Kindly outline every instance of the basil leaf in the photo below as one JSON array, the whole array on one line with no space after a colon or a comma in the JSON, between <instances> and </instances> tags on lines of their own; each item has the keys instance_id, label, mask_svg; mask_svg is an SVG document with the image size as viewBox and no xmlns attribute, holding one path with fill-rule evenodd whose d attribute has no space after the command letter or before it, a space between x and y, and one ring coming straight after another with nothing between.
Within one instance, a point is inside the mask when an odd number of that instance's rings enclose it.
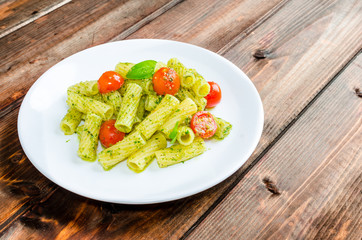
<instances>
[{"instance_id":1,"label":"basil leaf","mask_svg":"<svg viewBox=\"0 0 362 240\"><path fill-rule=\"evenodd\" d=\"M131 79L142 79L151 78L154 73L155 66L157 62L153 60L146 60L135 65L130 69L126 76L126 78Z\"/></svg>"},{"instance_id":2,"label":"basil leaf","mask_svg":"<svg viewBox=\"0 0 362 240\"><path fill-rule=\"evenodd\" d=\"M177 131L179 123L179 121L177 121L174 128L173 129L169 136L170 139L172 139L171 141L171 145L172 144L176 141Z\"/></svg>"}]
</instances>

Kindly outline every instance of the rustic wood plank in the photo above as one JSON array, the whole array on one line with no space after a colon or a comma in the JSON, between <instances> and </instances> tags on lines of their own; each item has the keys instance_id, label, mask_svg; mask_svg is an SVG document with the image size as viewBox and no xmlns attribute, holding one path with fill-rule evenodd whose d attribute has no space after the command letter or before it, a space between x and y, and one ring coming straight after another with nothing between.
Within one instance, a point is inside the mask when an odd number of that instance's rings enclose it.
<instances>
[{"instance_id":1,"label":"rustic wood plank","mask_svg":"<svg viewBox=\"0 0 362 240\"><path fill-rule=\"evenodd\" d=\"M132 38L167 38L184 41L191 38L184 24L184 19L189 19L188 24L195 27L191 29L195 36L201 36L191 41L194 43L213 50L217 50L239 33L246 29L255 21L276 5L286 1L278 0L268 1L262 0L254 1L250 0L238 1L234 0L222 1L186 1L178 5L169 12L167 10L182 0L175 0L167 4L150 17L146 17L133 26L130 21L136 16L140 14L136 12L130 13L133 18L123 18L122 14L118 8L124 10L128 8L134 9L143 8L152 8L148 11L155 11L151 1L148 6L141 1L126 2L123 7L116 8L116 4L106 1L105 6L94 6L86 1L79 1L84 5L85 10L73 10L74 6L65 6L61 9L52 13L45 19L41 18L39 23L36 22L17 32L12 35L0 40L0 58L5 59L0 64L0 77L4 94L0 95L0 117L20 105L21 100L33 82L47 69L64 58L78 51L111 40L119 40L127 37L144 25L143 35L135 33ZM224 25L225 19L220 17L219 8L231 12L228 17L238 19L229 28ZM208 23L217 36L223 36L222 40L214 37L212 42L207 35L211 30L203 27L202 22ZM244 14L245 10L240 13L233 10L236 6L238 10L244 9L253 9L253 14ZM159 15L167 11L156 24L152 23L146 24ZM29 34L38 28L43 29L42 32L51 31L47 34ZM100 9L91 16L84 16L86 12L96 11L92 8ZM160 31L158 27L167 28L168 36L164 31ZM178 22L171 28L167 25L174 22ZM67 12L65 20L58 21ZM19 79L20 83L15 84L13 79ZM119 29L124 29L130 27L121 33ZM76 9L82 9L79 5ZM23 52L26 45L26 53ZM162 5L163 1L157 3ZM110 12L103 16L106 12Z\"/></svg>"},{"instance_id":2,"label":"rustic wood plank","mask_svg":"<svg viewBox=\"0 0 362 240\"><path fill-rule=\"evenodd\" d=\"M361 223L362 189L362 102L355 92L356 87L362 86L362 53L348 67L326 90L321 96L260 161L199 226L189 237L193 239L207 239L211 237L215 239L292 239L359 239L362 235ZM274 194L266 189L263 182L265 178L274 183L280 194Z\"/></svg>"},{"instance_id":3,"label":"rustic wood plank","mask_svg":"<svg viewBox=\"0 0 362 240\"><path fill-rule=\"evenodd\" d=\"M18 106L21 101L16 101L22 98L35 80L50 67L64 58L86 48L108 41L123 31L144 18L150 14L155 17L183 0L174 0L148 1L136 0L132 1L120 0L111 1L103 0L79 0L81 1L71 2L45 16L42 17L15 32L0 39L0 57L2 60L0 63L0 87L3 94L0 97L0 117ZM152 14L158 9L163 9L156 14ZM15 103L12 107L8 105Z\"/></svg>"},{"instance_id":4,"label":"rustic wood plank","mask_svg":"<svg viewBox=\"0 0 362 240\"><path fill-rule=\"evenodd\" d=\"M14 111L9 111L8 114L4 114L0 124L0 180L0 193L2 205L0 203L0 228L6 227L13 220L11 217L26 211L33 203L47 197L43 194L51 194L54 184L49 181L36 170L26 158L20 145L17 134L17 120L18 108ZM143 10L139 9L140 5L144 4L140 1L133 1L132 3L118 4L118 6L106 4L100 4L87 8L95 13L101 7L100 13L95 14L92 18L105 11L108 11L110 7L116 9L110 15L106 15L108 20L112 20L116 15L120 15L124 17L128 17L128 20L120 21L116 27L119 27L118 31L114 31L114 35L122 31L130 25L142 19L145 15L150 14L154 11L156 7L171 7L163 5L164 2L160 1L156 3L149 1L151 7L146 4L147 9ZM19 70L22 73L20 81L16 81L17 78L13 75L13 79L9 79L14 86L20 84L25 83L28 79L26 78L30 72ZM51 23L57 19L62 18L65 10L62 8L53 12L56 16ZM1 78L0 87L3 97L6 92L4 89L5 82ZM82 7L79 4L89 5L89 1L76 2L78 7ZM20 92L15 92L11 98L16 98ZM92 20L86 18L84 21L88 22ZM0 100L2 108L4 102ZM63 7L68 9L68 5ZM61 51L60 47L57 51Z\"/></svg>"},{"instance_id":5,"label":"rustic wood plank","mask_svg":"<svg viewBox=\"0 0 362 240\"><path fill-rule=\"evenodd\" d=\"M232 51L240 51L241 47L250 46L243 52L237 52L250 60L245 64L249 69L242 67L252 73L253 80L264 76L264 81L258 80L258 87L264 100L271 95L276 95L277 102L271 97L264 101L264 107L275 111L285 116L275 120L267 115L269 124L273 124L274 128L269 128L263 137L268 136L269 140L259 148L248 163L250 166L256 158L278 135L295 117L303 108L332 78L360 47L358 19L351 21L356 15L359 5L355 2L332 2L330 6L324 3L306 2L307 9L300 6L305 2L295 1L285 6L281 11L282 15L278 13L248 36L242 35L240 45L237 40L222 51L230 56ZM93 201L74 197L74 205L67 207L81 211L77 216L70 212L62 212L66 217L54 223L62 227L47 232L38 225L27 226L21 222L16 222L9 231L14 232L25 231L29 234L51 236L58 234L71 234L76 231L82 234L98 232L104 236L140 236L156 237L166 232L166 237L181 237L206 211L216 202L220 201L233 183L241 178L247 165L228 180L214 188L193 197L167 204L137 208L127 206L108 204L102 204L102 208L111 209L107 217L96 217L107 215L105 210L99 210L96 206L92 207ZM293 18L288 20L291 24L281 26L277 33L289 32L269 46L278 45L278 49L274 53L274 59L267 58L255 61L252 56L257 46L257 42L268 38L268 30L275 29L288 12ZM42 222L47 222L59 217L45 205L53 206L70 204L59 197L52 197L42 205L39 215ZM84 230L78 228L84 217L96 220L87 224ZM286 84L283 93L269 90L279 87L279 81ZM330 46L330 42L336 37L327 33L335 29L337 37L335 45ZM235 60L228 57L240 67L243 59L238 59L235 55ZM283 68L275 78L277 68L285 64L289 68ZM311 53L320 48L325 51L322 55ZM298 77L290 78L290 70ZM65 194L64 190L59 190L54 194ZM305 36L309 36L309 41L301 41ZM310 56L310 61L304 62L306 56ZM296 88L290 86L292 82L296 82ZM299 15L292 15L301 8ZM312 11L312 17L305 18ZM330 72L324 71L327 65ZM273 68L265 68L269 64ZM107 235L106 230L112 231ZM319 76L315 81L314 76ZM348 52L344 47L349 48ZM89 206L90 211L86 212Z\"/></svg>"},{"instance_id":6,"label":"rustic wood plank","mask_svg":"<svg viewBox=\"0 0 362 240\"><path fill-rule=\"evenodd\" d=\"M0 3L0 38L5 36L30 23L56 9L70 2L70 0L22 0L20 1L11 0Z\"/></svg>"},{"instance_id":7,"label":"rustic wood plank","mask_svg":"<svg viewBox=\"0 0 362 240\"><path fill-rule=\"evenodd\" d=\"M54 56L55 51L58 58L56 57L49 60L51 63L58 60L62 57L61 53L66 55L70 54L74 51L82 49L92 44L92 39L83 36L89 33L89 31L93 31L101 26L102 22L110 19L111 17L107 16L104 20L97 20L101 23L95 23L84 30L81 30L70 37L70 40L65 40L65 42L60 42L49 50L52 53L46 53L44 54ZM26 158L23 152L19 150L21 148L17 139L16 128L16 119L18 110L16 109L8 114L4 114L0 126L5 130L9 132L8 134L1 134L0 140L5 142L5 139L9 139L0 151L2 155L2 159L8 159L12 156L15 156L20 159ZM11 101L18 101L25 92L31 84L31 80L36 78L32 76L37 75L46 68L49 64L45 58L34 62L29 68L27 67L19 72L15 71L10 74L8 81L15 82L10 77L14 78L18 77L22 79L27 75L27 82L20 80L23 86L17 85L13 85L14 89L10 89L15 96L11 97ZM9 176L20 181L29 182L27 178L23 179L20 173L23 172L29 172L30 175L35 174L33 185L37 185L40 189L44 188L49 181L45 180L44 178L38 177L38 173L34 173L34 168L28 164L22 166L14 165L9 166L8 162L5 161L0 164L1 173L9 172ZM26 204L28 197L20 200L24 203L18 204L16 208L0 208L0 214L6 219L15 212L19 214L31 206ZM200 8L199 11L193 11L185 9L184 3L176 6L175 8L182 8L185 14L190 14L189 16L196 14L199 16L193 21L197 22L201 21L202 16L210 18L209 14L211 14L211 18L217 14L217 12L213 12L209 13L209 9ZM253 2L259 6L259 11L255 11L253 16L249 16L253 19L256 19L264 14L272 6L269 1L266 5L263 1ZM241 21L238 29L234 29L234 31L241 31L249 27L250 21L245 17L245 22ZM7 183L4 183L4 188L0 188L0 192L4 192L5 196L10 199L9 202L16 202L11 194L7 196L9 193L5 190ZM235 2L226 1L223 9L230 9L230 6L234 6ZM122 36L126 36L125 33L130 34L135 30L133 27L122 32ZM208 42L208 46L212 48L219 44L215 39L215 42ZM5 227L11 223L17 216L4 223L3 227ZM169 14L167 12L163 15L168 15L168 21L173 18L173 13ZM115 32L111 34L118 34L123 29L113 30ZM189 8L195 6L189 2L185 2ZM105 25L105 34L108 38L109 36L108 30ZM97 43L98 43L106 39L97 37ZM242 4L246 6L250 5L250 1L246 1ZM173 5L165 6L162 11L172 7ZM49 18L58 13L56 11L50 15ZM154 17L162 14L162 12L158 12ZM175 31L180 31L181 27L179 28L175 28ZM113 17L117 13L110 13ZM200 40L199 45L203 44L202 40ZM24 89L19 92L19 87ZM52 191L52 189L43 190L46 191ZM31 200L35 202L38 198ZM220 5L212 1L211 3ZM100 33L99 33L100 37L104 36ZM184 20L180 19L178 20L181 22ZM203 29L197 29L202 32ZM276 0L273 5L277 4ZM176 4L176 2L172 2L172 4ZM144 22L141 24L145 24L148 22ZM138 27L142 27L142 25L138 25ZM118 39L121 35L117 35ZM226 31L225 29L219 29L221 30ZM14 171L10 169L15 168ZM28 162L27 158L25 161Z\"/></svg>"}]
</instances>

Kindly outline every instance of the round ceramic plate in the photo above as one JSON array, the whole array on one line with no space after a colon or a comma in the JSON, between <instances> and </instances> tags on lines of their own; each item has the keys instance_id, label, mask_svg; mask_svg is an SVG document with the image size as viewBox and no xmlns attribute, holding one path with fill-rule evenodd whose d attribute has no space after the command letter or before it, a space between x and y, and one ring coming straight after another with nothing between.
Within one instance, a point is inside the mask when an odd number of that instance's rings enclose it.
<instances>
[{"instance_id":1,"label":"round ceramic plate","mask_svg":"<svg viewBox=\"0 0 362 240\"><path fill-rule=\"evenodd\" d=\"M26 95L20 109L18 120L18 131L21 144L28 158L39 171L52 181L66 189L83 196L98 200L116 203L131 204L145 204L165 202L182 198L192 195L207 189L223 181L240 168L250 156L256 147L262 133L263 121L263 111L261 99L255 87L246 75L237 67L229 61L215 53L193 45L173 41L148 39L113 42L93 47L72 55L52 67L37 80ZM113 70L117 62L138 62L149 59L166 62L172 57L176 57L189 68L194 68L208 81L213 81L219 84L222 90L222 100L214 109L210 110L213 114L226 120L234 125L230 135L221 141L206 140L207 151L203 154L188 161L165 168L159 168L155 160L143 173L136 174L128 168L125 161L119 164L109 171L104 171L98 162L87 162L82 160L77 156L78 140L76 134L69 136L64 135L59 126L61 120L67 111L66 96L67 88L72 85L81 81L96 80L104 71Z\"/></svg>"}]
</instances>

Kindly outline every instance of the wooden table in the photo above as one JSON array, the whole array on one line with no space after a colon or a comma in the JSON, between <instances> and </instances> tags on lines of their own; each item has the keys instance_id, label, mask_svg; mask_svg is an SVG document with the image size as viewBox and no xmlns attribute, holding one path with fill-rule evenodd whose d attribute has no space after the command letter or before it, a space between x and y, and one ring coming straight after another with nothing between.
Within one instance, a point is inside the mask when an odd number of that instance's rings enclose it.
<instances>
[{"instance_id":1,"label":"wooden table","mask_svg":"<svg viewBox=\"0 0 362 240\"><path fill-rule=\"evenodd\" d=\"M246 239L361 239L362 235L362 126L362 0L219 0L131 0L74 0L0 0L0 119L0 239ZM256 150L244 166L226 180L210 189L191 197L163 204L136 206L111 204L83 198L59 187L40 174L26 157L20 145L17 133L17 119L19 108L25 94L37 78L54 64L76 52L106 42L135 38L155 38L176 40L194 44L218 53L242 69L251 79L261 95L265 112L265 123L262 137Z\"/></svg>"}]
</instances>

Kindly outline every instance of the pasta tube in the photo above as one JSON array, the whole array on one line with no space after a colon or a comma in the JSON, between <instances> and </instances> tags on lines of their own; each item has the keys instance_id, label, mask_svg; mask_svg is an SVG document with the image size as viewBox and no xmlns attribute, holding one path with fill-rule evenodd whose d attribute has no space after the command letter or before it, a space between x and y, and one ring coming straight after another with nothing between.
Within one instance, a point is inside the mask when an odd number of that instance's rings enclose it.
<instances>
[{"instance_id":1,"label":"pasta tube","mask_svg":"<svg viewBox=\"0 0 362 240\"><path fill-rule=\"evenodd\" d=\"M62 131L63 131L65 135L69 135L73 134L76 130L77 127L81 121L82 120L82 116L83 114L74 108L69 108L66 115L64 117L61 122L60 127Z\"/></svg>"},{"instance_id":2,"label":"pasta tube","mask_svg":"<svg viewBox=\"0 0 362 240\"><path fill-rule=\"evenodd\" d=\"M123 63L121 62L117 64L115 68L115 72L117 72L119 74L125 79L128 72L135 64L126 62L127 63Z\"/></svg>"},{"instance_id":3,"label":"pasta tube","mask_svg":"<svg viewBox=\"0 0 362 240\"><path fill-rule=\"evenodd\" d=\"M205 98L201 97L196 97L193 93L193 92L189 90L184 88L180 88L178 93L176 94L177 98L181 100L182 101L187 98L189 98L197 105L197 109L198 111L202 111L205 109L207 102L207 101Z\"/></svg>"},{"instance_id":4,"label":"pasta tube","mask_svg":"<svg viewBox=\"0 0 362 240\"><path fill-rule=\"evenodd\" d=\"M162 100L158 106L137 126L137 128L143 136L147 139L149 139L164 123L170 114L175 110L179 103L179 100L173 96L167 94Z\"/></svg>"},{"instance_id":5,"label":"pasta tube","mask_svg":"<svg viewBox=\"0 0 362 240\"><path fill-rule=\"evenodd\" d=\"M120 162L124 160L139 149L144 145L146 144L146 142L142 136L139 131L135 131L130 134L126 136L123 140L110 147L106 149L105 149L98 154L98 160L99 162L102 166L104 170L109 170L114 166Z\"/></svg>"},{"instance_id":6,"label":"pasta tube","mask_svg":"<svg viewBox=\"0 0 362 240\"><path fill-rule=\"evenodd\" d=\"M172 146L168 148L161 150L156 151L155 154L157 161L158 165L162 168L188 160L201 154L206 151L206 147L203 139L199 137L195 138L194 142L189 145L186 146L182 145Z\"/></svg>"},{"instance_id":7,"label":"pasta tube","mask_svg":"<svg viewBox=\"0 0 362 240\"><path fill-rule=\"evenodd\" d=\"M129 133L132 129L132 128L137 111L138 106L141 98L142 89L139 85L132 83L130 83L127 87L126 93L125 93L121 107L115 123L115 127L120 131L122 132Z\"/></svg>"},{"instance_id":8,"label":"pasta tube","mask_svg":"<svg viewBox=\"0 0 362 240\"><path fill-rule=\"evenodd\" d=\"M68 91L70 91L74 92L78 94L86 95L87 96L91 96L96 94L99 93L97 81L96 80L94 81L89 81L81 82L72 86L68 88Z\"/></svg>"},{"instance_id":9,"label":"pasta tube","mask_svg":"<svg viewBox=\"0 0 362 240\"><path fill-rule=\"evenodd\" d=\"M144 118L145 110L145 106L146 96L142 96L137 109L135 118L134 119L134 124L137 123L141 122Z\"/></svg>"},{"instance_id":10,"label":"pasta tube","mask_svg":"<svg viewBox=\"0 0 362 240\"><path fill-rule=\"evenodd\" d=\"M145 103L145 110L149 111L153 111L161 101L162 100L162 96L156 95L147 95Z\"/></svg>"},{"instance_id":11,"label":"pasta tube","mask_svg":"<svg viewBox=\"0 0 362 240\"><path fill-rule=\"evenodd\" d=\"M114 111L113 115L117 116L119 112L121 106L122 100L121 94L117 91L112 91L114 92L104 93L106 94L101 94L104 103L105 103L113 107Z\"/></svg>"},{"instance_id":12,"label":"pasta tube","mask_svg":"<svg viewBox=\"0 0 362 240\"><path fill-rule=\"evenodd\" d=\"M78 152L79 157L87 161L95 161L96 159L96 154L98 143L98 136L102 121L102 118L95 114L91 113L89 114L88 114L84 124L83 130L80 134L80 140Z\"/></svg>"},{"instance_id":13,"label":"pasta tube","mask_svg":"<svg viewBox=\"0 0 362 240\"><path fill-rule=\"evenodd\" d=\"M185 88L190 88L195 84L196 78L196 77L193 70L189 69L187 69L184 74L185 75L181 76L181 86Z\"/></svg>"},{"instance_id":14,"label":"pasta tube","mask_svg":"<svg viewBox=\"0 0 362 240\"><path fill-rule=\"evenodd\" d=\"M185 146L190 144L194 141L195 135L191 128L186 126L182 126L178 129L176 138L177 140L181 145L185 145Z\"/></svg>"},{"instance_id":15,"label":"pasta tube","mask_svg":"<svg viewBox=\"0 0 362 240\"><path fill-rule=\"evenodd\" d=\"M184 121L188 116L192 115L197 112L197 107L195 103L189 98L187 98L181 102L178 106L176 110L167 118L166 122L162 125L161 132L162 132L168 137L172 131L175 126L176 123Z\"/></svg>"},{"instance_id":16,"label":"pasta tube","mask_svg":"<svg viewBox=\"0 0 362 240\"><path fill-rule=\"evenodd\" d=\"M195 78L196 76L195 82L192 87L191 89L192 89L196 97L200 97L200 98L204 97L208 95L210 91L210 86L206 80L199 74L195 71L194 70Z\"/></svg>"},{"instance_id":17,"label":"pasta tube","mask_svg":"<svg viewBox=\"0 0 362 240\"><path fill-rule=\"evenodd\" d=\"M166 148L167 147L167 143L166 139L164 135L160 133L157 133L151 137L143 147L136 152L131 155L127 160L127 164L130 169L137 173L142 172L152 161L155 157L155 151Z\"/></svg>"},{"instance_id":18,"label":"pasta tube","mask_svg":"<svg viewBox=\"0 0 362 240\"><path fill-rule=\"evenodd\" d=\"M214 137L220 140L224 139L227 135L228 136L232 128L232 125L228 122L220 118L214 116L215 121L217 125L217 129L214 135Z\"/></svg>"},{"instance_id":19,"label":"pasta tube","mask_svg":"<svg viewBox=\"0 0 362 240\"><path fill-rule=\"evenodd\" d=\"M83 113L87 114L92 112L100 116L104 119L109 119L112 117L113 113L113 108L110 106L104 103L85 96L80 95L73 92L68 91L68 96L67 103L69 107L74 108Z\"/></svg>"},{"instance_id":20,"label":"pasta tube","mask_svg":"<svg viewBox=\"0 0 362 240\"><path fill-rule=\"evenodd\" d=\"M158 61L155 66L154 72L157 72L160 68L164 67L168 67L167 66L165 63Z\"/></svg>"},{"instance_id":21,"label":"pasta tube","mask_svg":"<svg viewBox=\"0 0 362 240\"><path fill-rule=\"evenodd\" d=\"M179 75L179 76L181 80L183 76L187 69L177 58L171 58L167 63L167 67L174 69L178 75Z\"/></svg>"}]
</instances>

